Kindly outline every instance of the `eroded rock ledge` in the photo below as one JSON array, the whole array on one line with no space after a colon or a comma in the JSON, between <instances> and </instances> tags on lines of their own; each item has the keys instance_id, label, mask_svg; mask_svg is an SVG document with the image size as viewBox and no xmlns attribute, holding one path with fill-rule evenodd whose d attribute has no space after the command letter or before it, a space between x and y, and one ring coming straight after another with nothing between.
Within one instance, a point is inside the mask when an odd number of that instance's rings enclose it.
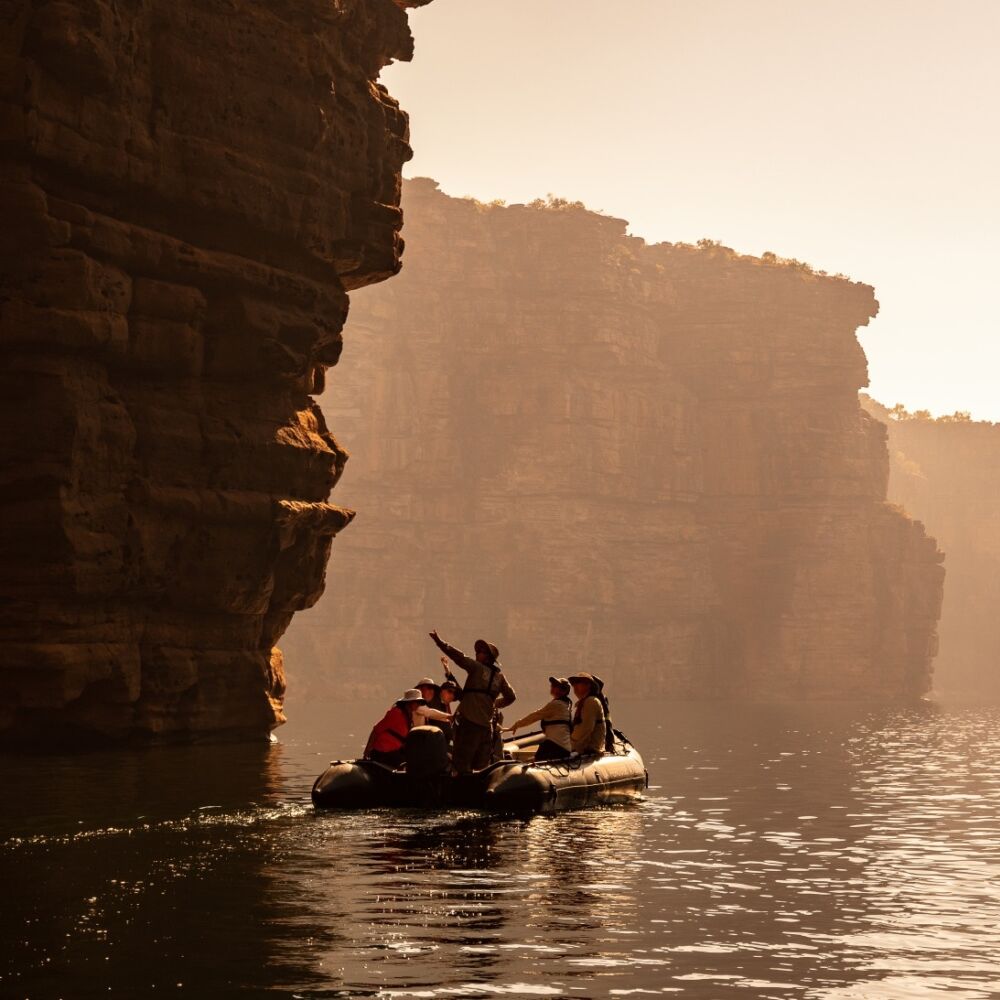
<instances>
[{"instance_id":1,"label":"eroded rock ledge","mask_svg":"<svg viewBox=\"0 0 1000 1000\"><path fill-rule=\"evenodd\" d=\"M0 356L0 638L0 738L8 742L83 736L166 738L209 733L264 734L280 720L284 681L281 656L273 647L295 612L318 599L332 538L354 515L326 501L346 459L311 396L339 356L348 290L381 280L399 270L399 169L409 155L407 119L376 79L383 65L413 53L403 0L68 0L33 2L0 3Z\"/></svg>"},{"instance_id":2,"label":"eroded rock ledge","mask_svg":"<svg viewBox=\"0 0 1000 1000\"><path fill-rule=\"evenodd\" d=\"M871 288L777 259L744 258L717 246L648 245L625 235L625 223L564 204L501 207L447 197L425 179L404 185L409 260L400 278L356 297L349 327L349 352L322 404L354 455L342 491L363 515L337 548L337 577L352 589L348 607L324 602L297 622L285 640L299 664L330 668L340 691L383 683L388 691L435 667L423 634L429 624L455 635L494 634L513 677L537 678L541 696L547 672L587 668L614 679L619 696L892 699L928 690L943 577L940 552L921 526L885 502L888 461L884 428L859 408L857 389L867 383L866 359L854 334L878 309Z\"/></svg>"}]
</instances>

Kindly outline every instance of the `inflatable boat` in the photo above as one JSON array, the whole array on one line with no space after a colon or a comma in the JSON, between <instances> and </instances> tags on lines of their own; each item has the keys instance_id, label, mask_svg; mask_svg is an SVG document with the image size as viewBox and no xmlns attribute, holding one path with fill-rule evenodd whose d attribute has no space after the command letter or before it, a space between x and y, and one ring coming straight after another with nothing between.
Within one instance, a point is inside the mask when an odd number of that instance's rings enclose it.
<instances>
[{"instance_id":1,"label":"inflatable boat","mask_svg":"<svg viewBox=\"0 0 1000 1000\"><path fill-rule=\"evenodd\" d=\"M404 752L405 764L396 771L370 760L334 761L316 780L311 791L314 807L327 809L359 809L389 807L430 808L478 808L500 812L551 812L613 802L636 797L647 787L648 777L641 756L624 735L615 729L613 751L598 755L573 755L567 759L536 762L533 757L544 736L539 732L505 742L503 759L480 771L458 777L450 774L445 736L439 728L423 726L410 730Z\"/></svg>"}]
</instances>

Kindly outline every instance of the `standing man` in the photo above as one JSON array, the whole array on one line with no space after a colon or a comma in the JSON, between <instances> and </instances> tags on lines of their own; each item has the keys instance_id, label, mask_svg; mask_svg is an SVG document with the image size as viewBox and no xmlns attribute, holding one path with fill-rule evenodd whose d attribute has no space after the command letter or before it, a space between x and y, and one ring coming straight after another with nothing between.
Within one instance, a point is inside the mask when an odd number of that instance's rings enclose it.
<instances>
[{"instance_id":1,"label":"standing man","mask_svg":"<svg viewBox=\"0 0 1000 1000\"><path fill-rule=\"evenodd\" d=\"M474 648L475 657L471 658L442 640L435 630L429 635L441 651L468 674L456 715L457 726L454 739L453 768L457 774L466 774L489 766L493 757L493 723L495 711L514 703L516 696L499 665L497 647L483 639L476 640Z\"/></svg>"}]
</instances>

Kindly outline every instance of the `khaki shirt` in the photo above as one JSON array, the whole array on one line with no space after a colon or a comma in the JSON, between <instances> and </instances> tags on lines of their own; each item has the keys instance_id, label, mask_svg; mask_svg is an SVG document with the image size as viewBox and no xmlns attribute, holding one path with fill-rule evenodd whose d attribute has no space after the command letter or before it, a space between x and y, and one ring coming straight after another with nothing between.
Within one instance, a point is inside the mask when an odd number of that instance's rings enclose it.
<instances>
[{"instance_id":1,"label":"khaki shirt","mask_svg":"<svg viewBox=\"0 0 1000 1000\"><path fill-rule=\"evenodd\" d=\"M439 646L450 659L467 672L468 676L463 688L456 715L466 721L485 727L491 727L495 709L502 708L514 702L516 695L499 666L483 664L442 641Z\"/></svg>"},{"instance_id":2,"label":"khaki shirt","mask_svg":"<svg viewBox=\"0 0 1000 1000\"><path fill-rule=\"evenodd\" d=\"M546 738L567 750L571 749L570 735L571 725L571 711L568 701L556 697L539 709L514 723L514 728L521 728L534 722L553 723L565 723L567 724L543 725L543 731Z\"/></svg>"},{"instance_id":3,"label":"khaki shirt","mask_svg":"<svg viewBox=\"0 0 1000 1000\"><path fill-rule=\"evenodd\" d=\"M603 706L597 696L589 695L582 702L578 702L575 715L575 724L571 735L572 751L579 753L590 753L603 752L605 747L605 718Z\"/></svg>"}]
</instances>

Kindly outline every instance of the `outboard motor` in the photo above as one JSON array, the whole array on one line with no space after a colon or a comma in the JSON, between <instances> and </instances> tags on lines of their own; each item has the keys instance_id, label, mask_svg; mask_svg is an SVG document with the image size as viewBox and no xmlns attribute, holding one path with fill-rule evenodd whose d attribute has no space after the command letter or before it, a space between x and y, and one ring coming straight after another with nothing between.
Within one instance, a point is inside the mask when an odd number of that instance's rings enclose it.
<instances>
[{"instance_id":1,"label":"outboard motor","mask_svg":"<svg viewBox=\"0 0 1000 1000\"><path fill-rule=\"evenodd\" d=\"M404 746L404 757L406 764L406 773L411 779L422 780L438 778L448 771L449 763L446 737L444 732L436 726L417 726L409 731Z\"/></svg>"},{"instance_id":2,"label":"outboard motor","mask_svg":"<svg viewBox=\"0 0 1000 1000\"><path fill-rule=\"evenodd\" d=\"M418 726L409 731L404 746L405 771L401 776L401 792L406 805L421 808L438 806L443 802L445 784L449 779L449 762L446 736L442 730L434 726Z\"/></svg>"}]
</instances>

